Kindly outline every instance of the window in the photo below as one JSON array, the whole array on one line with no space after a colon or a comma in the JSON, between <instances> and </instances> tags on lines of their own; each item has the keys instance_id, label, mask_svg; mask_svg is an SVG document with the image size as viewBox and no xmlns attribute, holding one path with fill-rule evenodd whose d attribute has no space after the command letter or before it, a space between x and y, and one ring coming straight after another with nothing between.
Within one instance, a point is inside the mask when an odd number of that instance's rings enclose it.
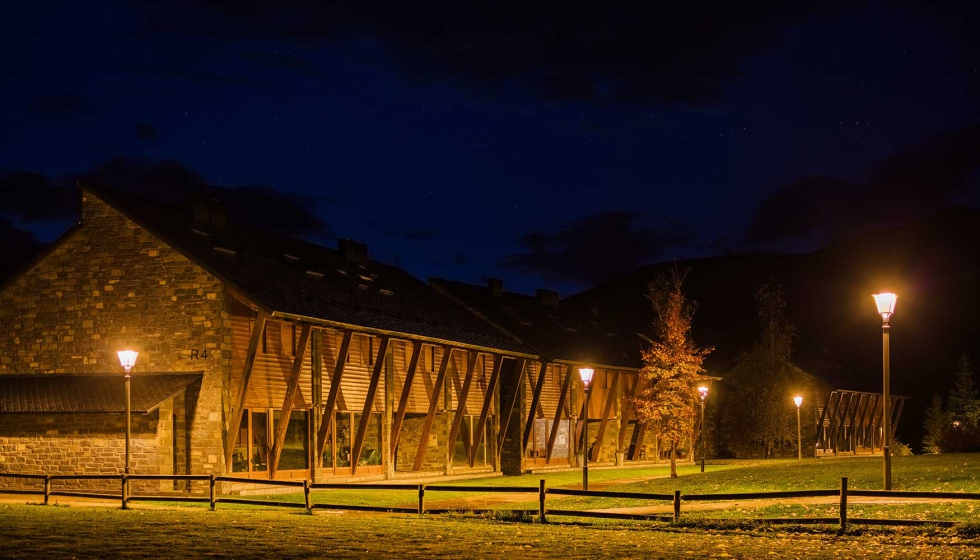
<instances>
[{"instance_id":1,"label":"window","mask_svg":"<svg viewBox=\"0 0 980 560\"><path fill-rule=\"evenodd\" d=\"M271 458L271 449L275 435L275 429L281 420L281 411L269 409L246 409L243 413L242 423L233 451L232 472L268 472ZM279 470L298 470L308 468L310 431L309 426L309 411L301 410L291 412L278 467Z\"/></svg>"}]
</instances>

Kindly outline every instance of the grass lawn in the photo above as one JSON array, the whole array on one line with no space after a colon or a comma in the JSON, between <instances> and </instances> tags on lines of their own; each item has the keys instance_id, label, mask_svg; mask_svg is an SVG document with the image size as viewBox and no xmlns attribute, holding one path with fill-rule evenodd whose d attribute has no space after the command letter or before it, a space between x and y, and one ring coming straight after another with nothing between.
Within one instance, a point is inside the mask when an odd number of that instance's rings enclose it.
<instances>
[{"instance_id":1,"label":"grass lawn","mask_svg":"<svg viewBox=\"0 0 980 560\"><path fill-rule=\"evenodd\" d=\"M980 538L944 530L928 532L872 531L840 537L825 533L730 529L709 531L683 529L655 523L621 523L571 524L503 523L475 517L425 517L377 515L311 515L280 510L228 509L212 512L196 508L119 510L106 508L0 505L0 556L7 558L157 558L161 557L260 558L390 558L413 557L440 558L634 558L698 556L839 558L893 555L897 557L958 558L980 556Z\"/></svg>"}]
</instances>

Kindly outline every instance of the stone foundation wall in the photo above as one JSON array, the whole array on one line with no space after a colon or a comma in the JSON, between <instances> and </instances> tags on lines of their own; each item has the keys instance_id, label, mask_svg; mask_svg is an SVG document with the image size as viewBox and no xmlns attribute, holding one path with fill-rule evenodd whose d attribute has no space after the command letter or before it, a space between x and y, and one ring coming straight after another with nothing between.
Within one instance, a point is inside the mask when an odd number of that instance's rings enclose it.
<instances>
[{"instance_id":1,"label":"stone foundation wall","mask_svg":"<svg viewBox=\"0 0 980 560\"><path fill-rule=\"evenodd\" d=\"M421 471L445 471L448 457L448 450L447 446L451 417L449 413L444 412L435 414L429 434L430 442L434 436L436 445L426 445L425 457ZM403 423L397 451L396 471L401 472L412 471L425 418L424 416L405 417Z\"/></svg>"},{"instance_id":2,"label":"stone foundation wall","mask_svg":"<svg viewBox=\"0 0 980 560\"><path fill-rule=\"evenodd\" d=\"M176 406L188 409L178 436L189 442L189 454L177 457L194 474L223 473L223 442L230 369L231 335L224 288L218 280L90 192L82 191L82 225L66 236L46 257L0 292L0 374L122 374L115 351L129 348L140 352L133 375L163 372L204 372L201 389ZM114 439L106 435L106 446L95 445L97 429L87 424L93 419L79 417L83 429L94 435L88 453L107 455L100 460L107 465L116 461ZM59 437L44 430L30 436L40 440L33 448L41 452L47 439L57 443ZM172 456L161 456L138 463L137 472L173 460ZM55 460L55 451L45 451L45 460ZM199 359L205 349L209 358Z\"/></svg>"}]
</instances>

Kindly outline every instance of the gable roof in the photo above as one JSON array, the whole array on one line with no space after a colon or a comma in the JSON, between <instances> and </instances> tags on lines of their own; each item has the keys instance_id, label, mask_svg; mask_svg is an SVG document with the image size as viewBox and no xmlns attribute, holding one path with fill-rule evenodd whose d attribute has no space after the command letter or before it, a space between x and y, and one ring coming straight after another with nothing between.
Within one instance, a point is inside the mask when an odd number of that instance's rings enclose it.
<instances>
[{"instance_id":1,"label":"gable roof","mask_svg":"<svg viewBox=\"0 0 980 560\"><path fill-rule=\"evenodd\" d=\"M531 357L532 350L469 313L400 268L370 260L351 262L339 251L308 242L235 224L219 228L196 222L182 209L133 195L79 181L79 186L111 206L214 275L256 306L273 316L420 340Z\"/></svg>"},{"instance_id":2,"label":"gable roof","mask_svg":"<svg viewBox=\"0 0 980 560\"><path fill-rule=\"evenodd\" d=\"M549 360L587 364L602 367L637 369L642 367L640 349L643 341L641 337L627 329L615 317L561 301L557 307L544 305L538 297L502 291L496 296L489 287L430 277L430 285L480 317L527 344Z\"/></svg>"},{"instance_id":3,"label":"gable roof","mask_svg":"<svg viewBox=\"0 0 980 560\"><path fill-rule=\"evenodd\" d=\"M0 375L0 413L125 413L124 376L117 374L89 375L34 374L30 375ZM131 412L145 414L153 411L162 403L203 378L201 373L179 374L134 374L131 379Z\"/></svg>"}]
</instances>

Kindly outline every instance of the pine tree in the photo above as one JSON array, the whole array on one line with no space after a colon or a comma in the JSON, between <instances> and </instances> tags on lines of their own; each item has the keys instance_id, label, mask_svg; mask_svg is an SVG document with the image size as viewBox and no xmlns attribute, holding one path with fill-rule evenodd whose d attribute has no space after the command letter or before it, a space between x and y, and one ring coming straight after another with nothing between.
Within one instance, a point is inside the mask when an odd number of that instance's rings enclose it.
<instances>
[{"instance_id":1,"label":"pine tree","mask_svg":"<svg viewBox=\"0 0 980 560\"><path fill-rule=\"evenodd\" d=\"M927 453L942 453L946 450L946 432L950 424L949 419L949 415L943 411L942 402L940 395L934 393L931 404L926 411L926 418L924 424L924 428L926 432L923 441L924 451Z\"/></svg>"},{"instance_id":2,"label":"pine tree","mask_svg":"<svg viewBox=\"0 0 980 560\"><path fill-rule=\"evenodd\" d=\"M958 421L968 429L976 429L980 423L980 402L973 378L972 368L968 356L964 353L959 360L955 377L955 385L948 398L948 410L954 421Z\"/></svg>"},{"instance_id":3,"label":"pine tree","mask_svg":"<svg viewBox=\"0 0 980 560\"><path fill-rule=\"evenodd\" d=\"M653 342L642 353L644 364L640 374L652 381L651 387L643 391L634 399L638 416L656 430L661 437L670 442L670 464L671 478L677 478L676 461L678 442L686 435L690 434L696 418L696 409L698 405L697 384L703 371L703 360L714 348L699 348L693 342L690 331L694 308L685 298L682 288L686 273L675 268L672 274L662 276L650 287L650 296L656 315Z\"/></svg>"}]
</instances>

